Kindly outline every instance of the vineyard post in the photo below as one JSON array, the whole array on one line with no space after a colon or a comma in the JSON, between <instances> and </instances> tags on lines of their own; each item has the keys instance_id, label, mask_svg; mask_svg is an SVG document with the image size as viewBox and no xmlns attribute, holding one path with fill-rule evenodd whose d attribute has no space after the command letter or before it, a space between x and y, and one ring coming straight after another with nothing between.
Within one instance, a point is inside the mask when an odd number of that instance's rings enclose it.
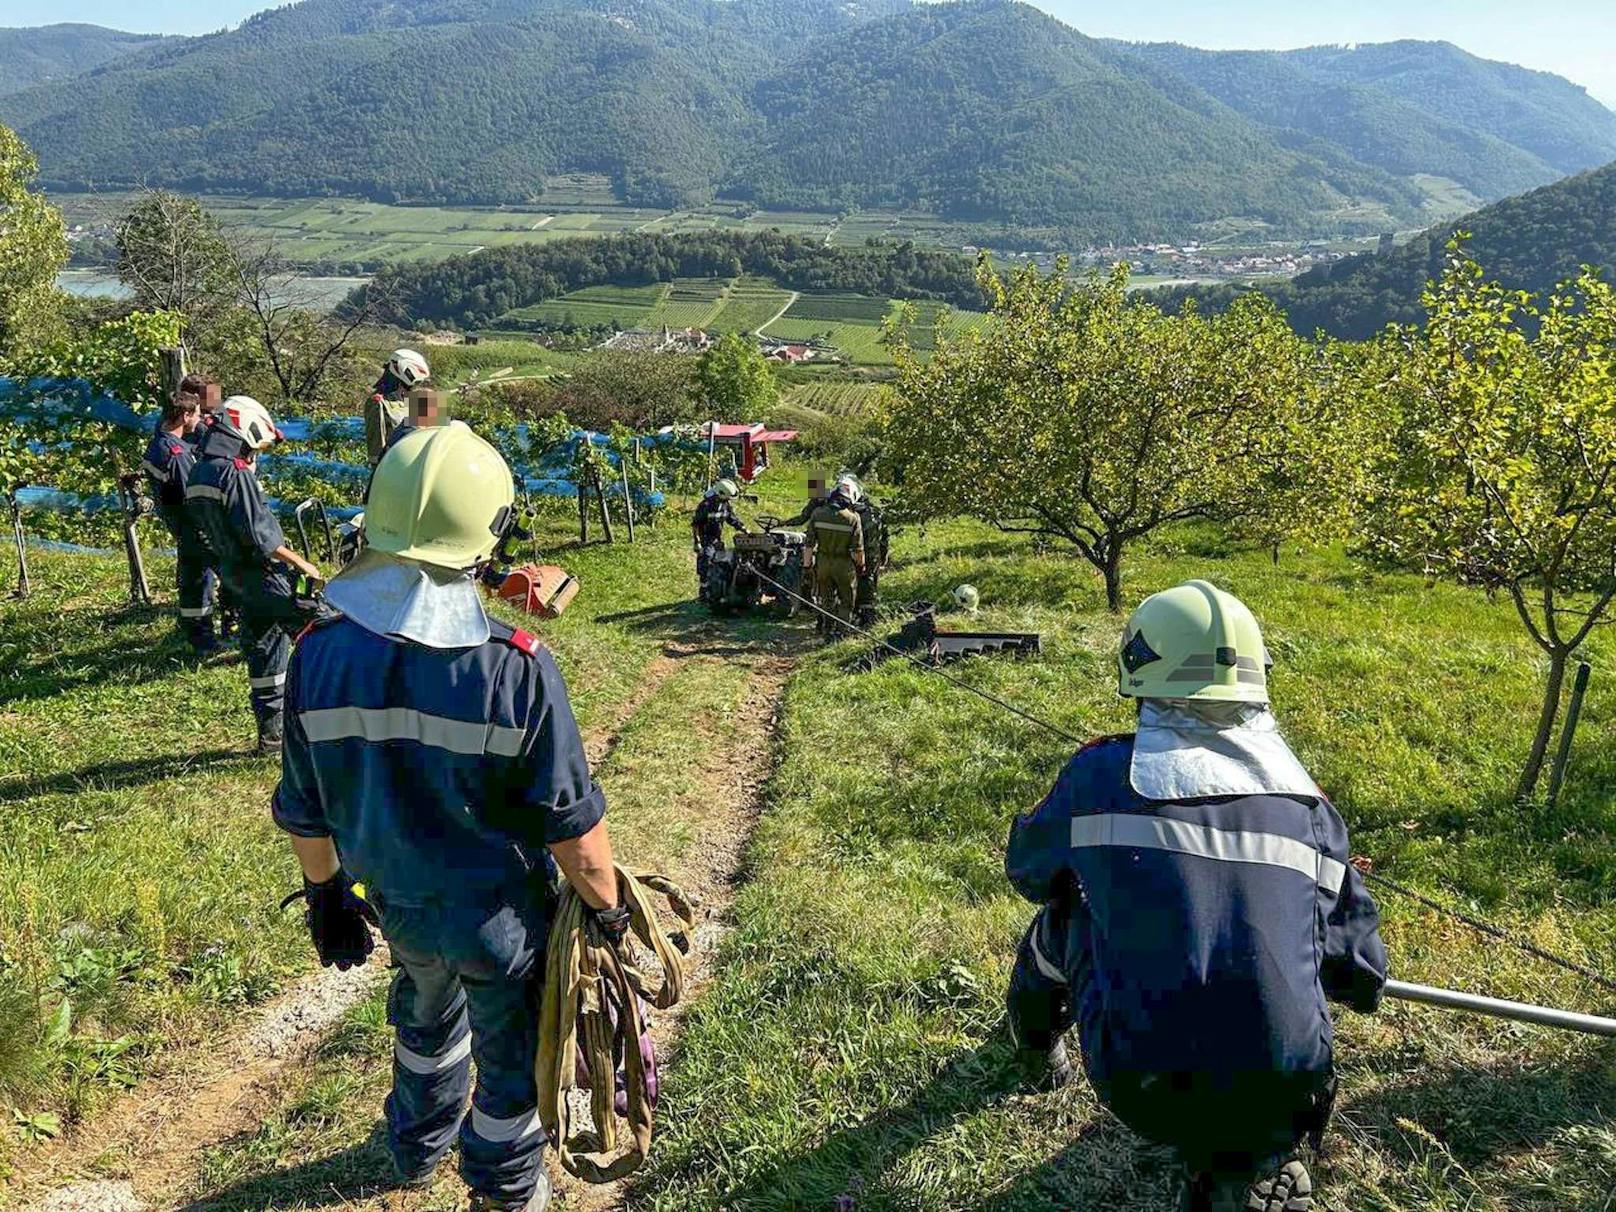
<instances>
[{"instance_id":1,"label":"vineyard post","mask_svg":"<svg viewBox=\"0 0 1616 1212\"><path fill-rule=\"evenodd\" d=\"M619 462L624 503L624 508L628 531L628 540L631 545L636 541L634 510L631 495L627 458L620 458Z\"/></svg>"},{"instance_id":2,"label":"vineyard post","mask_svg":"<svg viewBox=\"0 0 1616 1212\"><path fill-rule=\"evenodd\" d=\"M578 477L575 485L579 509L580 541L581 545L587 545L589 541L589 524L587 487L582 477Z\"/></svg>"},{"instance_id":3,"label":"vineyard post","mask_svg":"<svg viewBox=\"0 0 1616 1212\"><path fill-rule=\"evenodd\" d=\"M184 347L165 347L159 350L160 360L160 378L163 396L167 399L172 397L187 374L187 367Z\"/></svg>"},{"instance_id":4,"label":"vineyard post","mask_svg":"<svg viewBox=\"0 0 1616 1212\"><path fill-rule=\"evenodd\" d=\"M7 495L12 533L18 559L18 585L12 596L17 599L27 599L31 590L27 559L26 540L22 520L20 504L14 495Z\"/></svg>"},{"instance_id":5,"label":"vineyard post","mask_svg":"<svg viewBox=\"0 0 1616 1212\"><path fill-rule=\"evenodd\" d=\"M590 466L590 478L597 497L601 520L606 542L611 545L615 543L614 531L602 478L598 465L591 461Z\"/></svg>"}]
</instances>

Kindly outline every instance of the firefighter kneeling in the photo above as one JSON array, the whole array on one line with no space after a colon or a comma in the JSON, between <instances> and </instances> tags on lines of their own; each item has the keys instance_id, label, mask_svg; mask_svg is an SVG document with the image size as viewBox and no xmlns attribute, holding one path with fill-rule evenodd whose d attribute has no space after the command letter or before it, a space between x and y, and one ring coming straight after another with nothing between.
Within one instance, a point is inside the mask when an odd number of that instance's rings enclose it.
<instances>
[{"instance_id":1,"label":"firefighter kneeling","mask_svg":"<svg viewBox=\"0 0 1616 1212\"><path fill-rule=\"evenodd\" d=\"M557 865L587 906L595 928L620 942L630 917L619 901L602 791L593 780L560 671L535 638L486 616L476 582L514 518L514 484L499 452L468 429L458 426L419 431L401 440L381 458L371 486L363 554L327 588L326 603L342 614L312 627L300 640L290 668L282 778L274 800L274 819L289 834L303 870L310 929L323 964L362 964L373 946L368 921L378 920L398 972L387 1004L396 1033L392 1092L385 1104L389 1146L401 1183L424 1187L457 1138L473 1209L541 1211L549 1201L535 1074L538 1027L534 980L543 973Z\"/></svg>"},{"instance_id":2,"label":"firefighter kneeling","mask_svg":"<svg viewBox=\"0 0 1616 1212\"><path fill-rule=\"evenodd\" d=\"M1266 651L1256 622L1237 598L1194 580L1146 600L1130 619L1119 661L1120 693L1139 700L1138 733L1094 742L1072 758L1046 800L1012 827L1006 871L1019 892L1044 906L1023 938L1008 993L1009 1020L1024 1062L1057 1083L1071 1075L1060 1037L1078 1023L1085 1069L1096 1094L1125 1123L1149 1139L1175 1148L1184 1167L1182 1209L1304 1212L1311 1204L1311 1178L1295 1151L1305 1136L1317 1143L1329 1118L1335 1085L1328 997L1365 1013L1377 1008L1385 980L1386 954L1378 933L1378 910L1349 858L1347 828L1283 740L1268 704Z\"/></svg>"}]
</instances>

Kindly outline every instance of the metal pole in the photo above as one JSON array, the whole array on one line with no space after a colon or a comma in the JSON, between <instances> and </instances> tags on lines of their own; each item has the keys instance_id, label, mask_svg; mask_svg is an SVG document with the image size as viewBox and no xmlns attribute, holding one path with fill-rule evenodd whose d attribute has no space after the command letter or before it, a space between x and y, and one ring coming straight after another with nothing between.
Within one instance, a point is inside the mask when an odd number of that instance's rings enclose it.
<instances>
[{"instance_id":1,"label":"metal pole","mask_svg":"<svg viewBox=\"0 0 1616 1212\"><path fill-rule=\"evenodd\" d=\"M709 421L709 440L707 456L707 488L711 489L715 476L716 434L717 421Z\"/></svg>"},{"instance_id":2,"label":"metal pole","mask_svg":"<svg viewBox=\"0 0 1616 1212\"><path fill-rule=\"evenodd\" d=\"M29 596L31 589L27 559L26 538L22 521L20 504L15 497L8 498L13 536L18 560L18 585L13 595L16 599L25 599Z\"/></svg>"},{"instance_id":3,"label":"metal pole","mask_svg":"<svg viewBox=\"0 0 1616 1212\"><path fill-rule=\"evenodd\" d=\"M1389 980L1384 985L1385 995L1396 999L1506 1019L1607 1037L1616 1037L1616 1019L1553 1009L1433 987Z\"/></svg>"},{"instance_id":4,"label":"metal pole","mask_svg":"<svg viewBox=\"0 0 1616 1212\"><path fill-rule=\"evenodd\" d=\"M1579 665L1575 679L1567 714L1560 738L1548 791L1548 807L1554 808L1562 786L1591 673L1590 663L1584 662Z\"/></svg>"},{"instance_id":5,"label":"metal pole","mask_svg":"<svg viewBox=\"0 0 1616 1212\"><path fill-rule=\"evenodd\" d=\"M628 466L626 458L619 458L621 483L624 499L624 507L628 532L628 540L631 545L635 542L635 520L629 480Z\"/></svg>"},{"instance_id":6,"label":"metal pole","mask_svg":"<svg viewBox=\"0 0 1616 1212\"><path fill-rule=\"evenodd\" d=\"M124 512L124 542L130 577L130 599L132 604L151 605L152 599L137 532L138 524L143 512L137 476L124 474L119 481L120 497Z\"/></svg>"}]
</instances>

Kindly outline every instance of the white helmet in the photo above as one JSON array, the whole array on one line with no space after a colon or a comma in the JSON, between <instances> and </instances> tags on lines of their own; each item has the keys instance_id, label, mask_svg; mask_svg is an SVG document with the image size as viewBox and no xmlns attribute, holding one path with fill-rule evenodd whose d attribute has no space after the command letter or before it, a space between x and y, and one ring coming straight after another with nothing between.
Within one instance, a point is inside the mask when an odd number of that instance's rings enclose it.
<instances>
[{"instance_id":1,"label":"white helmet","mask_svg":"<svg viewBox=\"0 0 1616 1212\"><path fill-rule=\"evenodd\" d=\"M388 363L388 369L393 376L405 385L412 388L426 381L430 376L430 367L424 356L414 350L400 349L391 354Z\"/></svg>"},{"instance_id":2,"label":"white helmet","mask_svg":"<svg viewBox=\"0 0 1616 1212\"><path fill-rule=\"evenodd\" d=\"M856 478L849 474L844 474L838 480L834 491L841 494L850 505L858 505L864 496L862 487Z\"/></svg>"},{"instance_id":3,"label":"white helmet","mask_svg":"<svg viewBox=\"0 0 1616 1212\"><path fill-rule=\"evenodd\" d=\"M229 426L245 439L250 449L260 452L284 437L268 410L255 399L247 396L233 396L223 402L221 410Z\"/></svg>"},{"instance_id":4,"label":"white helmet","mask_svg":"<svg viewBox=\"0 0 1616 1212\"><path fill-rule=\"evenodd\" d=\"M978 612L980 601L979 591L973 586L969 584L963 584L952 590L952 597L957 607L963 611L974 615Z\"/></svg>"},{"instance_id":5,"label":"white helmet","mask_svg":"<svg viewBox=\"0 0 1616 1212\"><path fill-rule=\"evenodd\" d=\"M728 479L722 479L715 484L712 491L722 500L734 500L739 494L739 489L733 481Z\"/></svg>"}]
</instances>

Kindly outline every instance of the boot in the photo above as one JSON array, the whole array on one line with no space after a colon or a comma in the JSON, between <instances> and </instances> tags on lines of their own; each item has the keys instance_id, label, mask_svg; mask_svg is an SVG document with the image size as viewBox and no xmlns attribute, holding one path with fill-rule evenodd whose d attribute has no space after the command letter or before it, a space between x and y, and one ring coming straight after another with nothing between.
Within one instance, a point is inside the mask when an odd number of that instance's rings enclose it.
<instances>
[{"instance_id":1,"label":"boot","mask_svg":"<svg viewBox=\"0 0 1616 1212\"><path fill-rule=\"evenodd\" d=\"M283 749L284 715L282 711L259 719L257 747L257 753L266 756L279 755Z\"/></svg>"},{"instance_id":2,"label":"boot","mask_svg":"<svg viewBox=\"0 0 1616 1212\"><path fill-rule=\"evenodd\" d=\"M513 1203L501 1200L495 1197L477 1194L471 1196L469 1207L470 1212L545 1212L551 1201L551 1185L547 1175L541 1170L536 1188L532 1196L524 1203Z\"/></svg>"},{"instance_id":3,"label":"boot","mask_svg":"<svg viewBox=\"0 0 1616 1212\"><path fill-rule=\"evenodd\" d=\"M1311 1177L1303 1162L1296 1158L1290 1158L1271 1173L1266 1174L1250 1186L1244 1207L1247 1212L1308 1212L1313 1206Z\"/></svg>"},{"instance_id":4,"label":"boot","mask_svg":"<svg viewBox=\"0 0 1616 1212\"><path fill-rule=\"evenodd\" d=\"M195 627L190 631L188 638L194 657L199 660L206 660L224 650L226 646L217 636L210 621L208 625Z\"/></svg>"},{"instance_id":5,"label":"boot","mask_svg":"<svg viewBox=\"0 0 1616 1212\"><path fill-rule=\"evenodd\" d=\"M1075 1075L1064 1041L1059 1039L1049 1051L1029 1048L1018 1048L1016 1054L1017 1064L1021 1071L1024 1086L1035 1092L1048 1092L1061 1089L1071 1083Z\"/></svg>"}]
</instances>

